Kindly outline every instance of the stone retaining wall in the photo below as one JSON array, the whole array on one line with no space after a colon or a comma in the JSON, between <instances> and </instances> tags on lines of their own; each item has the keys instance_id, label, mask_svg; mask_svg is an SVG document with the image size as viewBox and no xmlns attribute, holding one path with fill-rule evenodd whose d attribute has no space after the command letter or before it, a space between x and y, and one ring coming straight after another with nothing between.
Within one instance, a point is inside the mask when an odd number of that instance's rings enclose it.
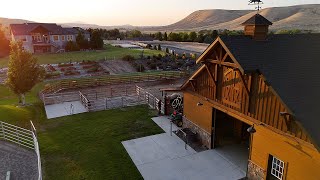
<instances>
[{"instance_id":1,"label":"stone retaining wall","mask_svg":"<svg viewBox=\"0 0 320 180\"><path fill-rule=\"evenodd\" d=\"M247 176L249 180L263 180L265 176L265 170L263 169L262 168L251 161L249 159L248 168Z\"/></svg>"},{"instance_id":2,"label":"stone retaining wall","mask_svg":"<svg viewBox=\"0 0 320 180\"><path fill-rule=\"evenodd\" d=\"M201 143L209 149L211 149L211 134L210 134L202 129L191 121L184 117L183 118L183 128L190 128L192 131L197 132L198 136L200 139Z\"/></svg>"}]
</instances>

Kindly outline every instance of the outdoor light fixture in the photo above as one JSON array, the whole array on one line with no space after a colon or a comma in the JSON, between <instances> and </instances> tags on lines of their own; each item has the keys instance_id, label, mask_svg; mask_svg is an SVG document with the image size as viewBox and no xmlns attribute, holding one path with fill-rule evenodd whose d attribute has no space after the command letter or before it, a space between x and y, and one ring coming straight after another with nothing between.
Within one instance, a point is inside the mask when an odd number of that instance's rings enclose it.
<instances>
[{"instance_id":1,"label":"outdoor light fixture","mask_svg":"<svg viewBox=\"0 0 320 180\"><path fill-rule=\"evenodd\" d=\"M202 106L203 105L200 101L199 103L198 101L197 106Z\"/></svg>"},{"instance_id":2,"label":"outdoor light fixture","mask_svg":"<svg viewBox=\"0 0 320 180\"><path fill-rule=\"evenodd\" d=\"M251 135L252 134L256 132L256 128L255 130L254 125L253 125L247 129L247 133L248 131Z\"/></svg>"}]
</instances>

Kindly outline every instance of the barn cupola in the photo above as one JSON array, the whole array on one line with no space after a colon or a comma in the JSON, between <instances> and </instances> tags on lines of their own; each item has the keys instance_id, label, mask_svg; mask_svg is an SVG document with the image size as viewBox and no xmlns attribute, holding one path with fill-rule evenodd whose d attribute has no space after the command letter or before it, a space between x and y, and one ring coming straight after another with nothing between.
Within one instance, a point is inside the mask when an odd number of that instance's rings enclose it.
<instances>
[{"instance_id":1,"label":"barn cupola","mask_svg":"<svg viewBox=\"0 0 320 180\"><path fill-rule=\"evenodd\" d=\"M272 26L272 22L271 22L261 15L257 13L258 14L256 14L247 20L243 23L242 24L244 27L244 34L247 35L252 36L254 40L256 40L261 41L266 40L268 33L268 29L271 24Z\"/></svg>"}]
</instances>

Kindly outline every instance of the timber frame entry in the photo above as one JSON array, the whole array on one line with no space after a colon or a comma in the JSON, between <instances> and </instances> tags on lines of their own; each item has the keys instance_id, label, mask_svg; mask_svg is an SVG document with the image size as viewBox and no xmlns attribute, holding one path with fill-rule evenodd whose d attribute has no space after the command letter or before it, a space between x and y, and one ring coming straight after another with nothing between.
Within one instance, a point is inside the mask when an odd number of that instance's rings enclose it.
<instances>
[{"instance_id":1,"label":"timber frame entry","mask_svg":"<svg viewBox=\"0 0 320 180\"><path fill-rule=\"evenodd\" d=\"M296 121L295 121L291 111L276 93L271 86L267 84L263 75L257 71L253 72L245 72L236 59L228 49L219 36L204 52L198 59L197 62L203 64L181 87L182 90L197 96L203 100L211 103L212 107L229 114L242 121L252 124L262 125L273 131L296 139L302 142L309 142L306 144L311 144L311 139L302 126Z\"/></svg>"}]
</instances>

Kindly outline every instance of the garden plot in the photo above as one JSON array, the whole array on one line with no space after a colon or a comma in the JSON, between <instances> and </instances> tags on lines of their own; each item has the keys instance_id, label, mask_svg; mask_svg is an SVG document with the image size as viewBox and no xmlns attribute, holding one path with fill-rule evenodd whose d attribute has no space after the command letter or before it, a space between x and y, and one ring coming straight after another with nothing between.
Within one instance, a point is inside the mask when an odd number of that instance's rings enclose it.
<instances>
[{"instance_id":1,"label":"garden plot","mask_svg":"<svg viewBox=\"0 0 320 180\"><path fill-rule=\"evenodd\" d=\"M72 62L68 63L52 64L44 65L46 72L46 78L49 79L62 79L76 77L77 77L98 76L111 74L109 72L109 71L104 68L99 62L93 61L81 61L83 62L70 63Z\"/></svg>"}]
</instances>

